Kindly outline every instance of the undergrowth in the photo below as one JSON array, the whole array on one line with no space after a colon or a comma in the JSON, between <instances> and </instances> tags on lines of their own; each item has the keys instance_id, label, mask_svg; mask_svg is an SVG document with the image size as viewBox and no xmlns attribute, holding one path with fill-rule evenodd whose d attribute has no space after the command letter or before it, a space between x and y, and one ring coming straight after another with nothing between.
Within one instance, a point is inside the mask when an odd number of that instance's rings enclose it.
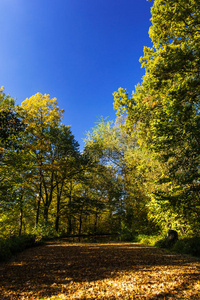
<instances>
[{"instance_id":1,"label":"undergrowth","mask_svg":"<svg viewBox=\"0 0 200 300\"><path fill-rule=\"evenodd\" d=\"M34 235L24 235L20 236L12 236L8 238L0 238L0 262L3 262L8 260L15 254L35 245L36 245L36 239Z\"/></svg>"},{"instance_id":2,"label":"undergrowth","mask_svg":"<svg viewBox=\"0 0 200 300\"><path fill-rule=\"evenodd\" d=\"M138 235L137 239L137 243L138 242L142 244L153 246L160 248L167 249L173 252L183 254L191 255L196 257L200 257L200 237L185 237L181 238L173 244L169 241L167 237L162 235L152 236L142 235Z\"/></svg>"}]
</instances>

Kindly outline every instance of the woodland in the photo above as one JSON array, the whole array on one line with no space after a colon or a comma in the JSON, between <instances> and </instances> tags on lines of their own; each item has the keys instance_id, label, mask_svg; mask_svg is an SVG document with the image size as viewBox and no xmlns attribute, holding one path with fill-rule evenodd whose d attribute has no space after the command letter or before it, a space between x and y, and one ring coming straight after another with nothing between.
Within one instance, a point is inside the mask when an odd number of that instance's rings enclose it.
<instances>
[{"instance_id":1,"label":"woodland","mask_svg":"<svg viewBox=\"0 0 200 300\"><path fill-rule=\"evenodd\" d=\"M58 101L47 94L38 93L16 105L14 99L4 93L4 88L0 88L0 241L17 236L34 235L38 241L47 238L80 236L115 235L119 241L133 241L140 237L164 237L169 228L176 230L181 238L199 237L200 231L200 106L200 2L193 0L155 0L152 7L152 25L149 30L152 47L144 47L144 55L140 59L141 65L145 70L145 74L130 96L123 87L113 93L114 99L113 107L116 112L116 119L111 121L102 117L86 136L84 151L80 150L70 127L61 123L64 112L58 105ZM200 241L198 245L200 252Z\"/></svg>"}]
</instances>

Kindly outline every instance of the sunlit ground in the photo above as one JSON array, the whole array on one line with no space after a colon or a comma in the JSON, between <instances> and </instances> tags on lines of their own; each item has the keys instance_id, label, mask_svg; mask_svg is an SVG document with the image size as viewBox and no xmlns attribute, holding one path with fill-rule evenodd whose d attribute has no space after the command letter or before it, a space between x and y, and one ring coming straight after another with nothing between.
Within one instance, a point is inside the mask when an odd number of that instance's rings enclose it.
<instances>
[{"instance_id":1,"label":"sunlit ground","mask_svg":"<svg viewBox=\"0 0 200 300\"><path fill-rule=\"evenodd\" d=\"M200 260L186 256L168 254L162 250L131 243L90 244L76 243L57 242L26 250L8 263L0 265L0 287L1 299L114 299L200 299Z\"/></svg>"}]
</instances>

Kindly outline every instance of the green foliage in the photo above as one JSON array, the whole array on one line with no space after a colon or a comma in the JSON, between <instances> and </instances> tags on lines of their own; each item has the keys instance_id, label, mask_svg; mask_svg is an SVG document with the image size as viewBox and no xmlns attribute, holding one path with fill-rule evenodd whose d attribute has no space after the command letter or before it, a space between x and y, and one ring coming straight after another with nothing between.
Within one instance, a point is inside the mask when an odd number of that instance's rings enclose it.
<instances>
[{"instance_id":1,"label":"green foliage","mask_svg":"<svg viewBox=\"0 0 200 300\"><path fill-rule=\"evenodd\" d=\"M133 113L137 109L137 119L141 138L156 154L159 159L166 167L163 177L158 181L159 185L157 193L159 199L168 199L173 207L178 207L184 216L188 221L192 220L190 212L195 212L199 216L199 210L198 206L199 198L199 163L200 149L198 139L200 131L199 100L199 68L200 62L199 57L199 23L200 19L199 6L195 1L166 0L168 1L155 0L152 9L152 26L150 29L150 36L152 40L154 48L144 48L144 56L141 60L142 66L146 68L146 73L143 79L142 85L137 89L136 93L133 97L137 104L133 109ZM165 189L161 188L162 183L166 182ZM187 208L191 206L191 211Z\"/></svg>"},{"instance_id":2,"label":"green foliage","mask_svg":"<svg viewBox=\"0 0 200 300\"><path fill-rule=\"evenodd\" d=\"M200 237L195 237L191 238L184 238L180 240L178 240L174 246L172 248L173 251L180 253L187 254L195 256L200 257Z\"/></svg>"},{"instance_id":3,"label":"green foliage","mask_svg":"<svg viewBox=\"0 0 200 300\"><path fill-rule=\"evenodd\" d=\"M140 234L136 236L138 237L137 238L136 241L142 244L153 246L155 246L155 245L159 240L163 238L163 236L158 234L159 235L153 235Z\"/></svg>"},{"instance_id":4,"label":"green foliage","mask_svg":"<svg viewBox=\"0 0 200 300\"><path fill-rule=\"evenodd\" d=\"M166 237L157 241L155 244L156 247L169 249L171 251L182 254L186 254L198 257L200 257L200 237L190 237L182 238L179 240L174 244L170 243L170 242Z\"/></svg>"},{"instance_id":5,"label":"green foliage","mask_svg":"<svg viewBox=\"0 0 200 300\"><path fill-rule=\"evenodd\" d=\"M136 241L136 234L133 230L129 228L123 223L122 222L122 227L120 232L120 236L119 237L121 241L133 242Z\"/></svg>"},{"instance_id":6,"label":"green foliage","mask_svg":"<svg viewBox=\"0 0 200 300\"><path fill-rule=\"evenodd\" d=\"M172 247L172 243L169 241L167 237L165 237L161 239L156 242L155 245L156 247L170 249Z\"/></svg>"},{"instance_id":7,"label":"green foliage","mask_svg":"<svg viewBox=\"0 0 200 300\"><path fill-rule=\"evenodd\" d=\"M4 94L2 87L0 91L0 125L2 132L0 139L0 170L1 174L0 185L0 231L5 235L35 232L38 240L59 236L60 231L64 234L112 233L119 232L122 240L134 240L136 234L140 236L141 242L153 244L158 239L151 236L164 231L170 223L178 230L182 227L188 233L199 234L200 212L199 198L200 184L199 162L200 158L200 109L200 52L199 43L200 5L197 1L177 0L154 0L152 8L152 25L149 32L153 44L152 48L144 47L144 55L140 61L146 72L142 79L142 83L136 87L135 91L130 97L125 89L120 88L114 94L114 107L117 117L115 122L101 118L94 128L87 135L85 148L82 154L69 126L61 124L63 112L59 107L56 99L50 99L49 95L36 94L23 102L20 107L15 107L14 100ZM161 246L170 247L165 239L159 242ZM151 238L140 234L149 234Z\"/></svg>"},{"instance_id":8,"label":"green foliage","mask_svg":"<svg viewBox=\"0 0 200 300\"><path fill-rule=\"evenodd\" d=\"M125 89L120 88L114 95L114 105L118 116L126 116L123 126L124 130L137 139L137 147L144 153L148 148L149 156L157 167L157 171L151 167L150 176L146 177L142 173L141 160L139 164L140 173L148 184L149 191L145 191L144 186L140 186L144 196L148 193L147 205L149 218L164 228L170 220L170 213L175 223L185 223L194 233L199 226L200 218L199 194L200 186L199 169L200 147L199 141L200 129L200 117L199 113L200 101L200 79L199 75L200 63L199 47L200 15L200 6L197 1L167 0L155 0L152 7L152 25L149 34L153 44L152 48L144 47L144 55L140 61L146 72L142 81L130 98ZM132 155L131 166L133 163L134 149L131 150Z\"/></svg>"},{"instance_id":9,"label":"green foliage","mask_svg":"<svg viewBox=\"0 0 200 300\"><path fill-rule=\"evenodd\" d=\"M53 224L42 222L44 223L40 223L34 228L33 233L35 235L37 243L38 242L43 241L43 240L47 240L55 238L59 236L55 229L52 225Z\"/></svg>"},{"instance_id":10,"label":"green foliage","mask_svg":"<svg viewBox=\"0 0 200 300\"><path fill-rule=\"evenodd\" d=\"M8 241L3 238L0 238L0 262L6 261L7 260L11 258L12 254L10 250Z\"/></svg>"},{"instance_id":11,"label":"green foliage","mask_svg":"<svg viewBox=\"0 0 200 300\"><path fill-rule=\"evenodd\" d=\"M0 157L2 158L5 151L6 150L17 150L22 149L20 139L22 133L25 129L25 124L24 126L23 119L20 115L17 108L15 106L15 102L9 95L5 95L4 91L4 87L0 88L0 128L1 132L0 137Z\"/></svg>"},{"instance_id":12,"label":"green foliage","mask_svg":"<svg viewBox=\"0 0 200 300\"><path fill-rule=\"evenodd\" d=\"M35 244L35 236L33 235L23 235L21 236L13 236L8 239L8 242L9 248L12 254L14 254L22 251L26 249L34 246Z\"/></svg>"},{"instance_id":13,"label":"green foliage","mask_svg":"<svg viewBox=\"0 0 200 300\"><path fill-rule=\"evenodd\" d=\"M28 248L35 246L36 244L35 236L33 235L23 235L21 236L13 236L9 238L0 238L0 261L5 261L12 257L11 256Z\"/></svg>"}]
</instances>

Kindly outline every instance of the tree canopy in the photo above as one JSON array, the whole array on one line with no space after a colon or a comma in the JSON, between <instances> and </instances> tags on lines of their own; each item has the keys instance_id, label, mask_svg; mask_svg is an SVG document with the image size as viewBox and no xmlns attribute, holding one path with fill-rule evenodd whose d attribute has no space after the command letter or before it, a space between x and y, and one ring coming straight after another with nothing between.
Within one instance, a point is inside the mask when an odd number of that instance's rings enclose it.
<instances>
[{"instance_id":1,"label":"tree canopy","mask_svg":"<svg viewBox=\"0 0 200 300\"><path fill-rule=\"evenodd\" d=\"M148 31L153 47L144 47L144 55L140 58L141 66L146 70L141 82L130 97L125 88L119 88L114 94L114 108L116 112L116 120L111 121L102 117L86 136L84 150L80 151L79 146L69 126L62 124L64 111L59 107L57 99L38 93L27 99L19 106L15 106L15 101L5 94L3 88L0 89L0 165L1 179L0 226L2 234L6 235L27 232L36 232L41 235L50 234L78 234L117 233L130 239L135 235L141 233L151 234L166 231L169 225L178 230L187 231L193 234L199 234L200 214L200 145L199 141L200 127L200 2L192 0L154 0L152 7L152 25Z\"/></svg>"}]
</instances>

